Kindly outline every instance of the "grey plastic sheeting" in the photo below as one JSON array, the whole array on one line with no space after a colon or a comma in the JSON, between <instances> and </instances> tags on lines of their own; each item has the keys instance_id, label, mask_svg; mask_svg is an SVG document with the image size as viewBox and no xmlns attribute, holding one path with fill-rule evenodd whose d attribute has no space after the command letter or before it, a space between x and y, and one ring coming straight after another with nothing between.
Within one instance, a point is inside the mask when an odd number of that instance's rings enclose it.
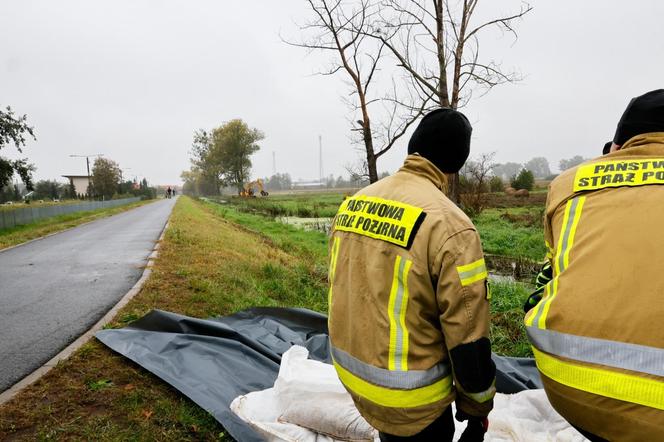
<instances>
[{"instance_id":1,"label":"grey plastic sheeting","mask_svg":"<svg viewBox=\"0 0 664 442\"><path fill-rule=\"evenodd\" d=\"M95 335L105 345L135 362L171 385L215 417L237 441L263 441L261 437L229 410L232 399L240 395L272 387L277 377L282 354L294 345L302 345L310 351L310 358L330 363L326 316L306 309L282 308L253 308L229 316L204 320L156 310L123 329L102 330ZM497 369L496 388L501 393L513 393L532 388L543 388L537 370L532 359L494 356Z\"/></svg>"}]
</instances>

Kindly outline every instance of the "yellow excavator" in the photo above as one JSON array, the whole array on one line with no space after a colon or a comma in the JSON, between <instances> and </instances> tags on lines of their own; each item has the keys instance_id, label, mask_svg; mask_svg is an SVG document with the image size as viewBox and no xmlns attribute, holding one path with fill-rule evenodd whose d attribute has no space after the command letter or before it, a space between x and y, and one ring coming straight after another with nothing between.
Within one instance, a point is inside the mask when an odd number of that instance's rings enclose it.
<instances>
[{"instance_id":1,"label":"yellow excavator","mask_svg":"<svg viewBox=\"0 0 664 442\"><path fill-rule=\"evenodd\" d=\"M264 197L268 196L269 194L264 188L263 180L259 178L259 179L245 184L243 190L239 192L241 197L256 197L256 190L258 190L261 196Z\"/></svg>"}]
</instances>

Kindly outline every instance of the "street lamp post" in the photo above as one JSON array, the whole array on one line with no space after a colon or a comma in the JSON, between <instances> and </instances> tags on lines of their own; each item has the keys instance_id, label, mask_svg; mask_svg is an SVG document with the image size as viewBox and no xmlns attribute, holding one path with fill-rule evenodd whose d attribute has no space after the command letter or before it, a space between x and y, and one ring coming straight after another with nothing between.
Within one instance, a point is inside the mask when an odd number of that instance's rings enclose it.
<instances>
[{"instance_id":1,"label":"street lamp post","mask_svg":"<svg viewBox=\"0 0 664 442\"><path fill-rule=\"evenodd\" d=\"M104 155L102 154L82 155L77 155L73 154L68 156L73 157L86 158L87 171L88 185L88 189L86 189L86 194L91 185L91 179L89 162L89 158L92 157L100 157ZM88 198L92 196L88 194Z\"/></svg>"}]
</instances>

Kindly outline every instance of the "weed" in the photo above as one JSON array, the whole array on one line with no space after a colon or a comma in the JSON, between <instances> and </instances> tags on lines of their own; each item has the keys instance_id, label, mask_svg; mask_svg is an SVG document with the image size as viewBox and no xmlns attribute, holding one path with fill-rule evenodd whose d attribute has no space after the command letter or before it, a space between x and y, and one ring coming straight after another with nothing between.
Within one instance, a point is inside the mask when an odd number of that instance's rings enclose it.
<instances>
[{"instance_id":1,"label":"weed","mask_svg":"<svg viewBox=\"0 0 664 442\"><path fill-rule=\"evenodd\" d=\"M111 387L114 385L113 382L107 379L98 379L100 380L92 381L88 382L87 385L90 391L97 391L102 390L102 389Z\"/></svg>"}]
</instances>

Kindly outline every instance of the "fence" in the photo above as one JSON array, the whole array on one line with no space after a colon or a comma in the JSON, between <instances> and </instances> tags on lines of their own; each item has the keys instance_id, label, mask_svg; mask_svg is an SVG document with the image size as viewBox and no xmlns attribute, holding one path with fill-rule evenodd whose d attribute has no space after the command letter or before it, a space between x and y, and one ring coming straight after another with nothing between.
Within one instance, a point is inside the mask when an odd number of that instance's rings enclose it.
<instances>
[{"instance_id":1,"label":"fence","mask_svg":"<svg viewBox=\"0 0 664 442\"><path fill-rule=\"evenodd\" d=\"M139 197L114 200L102 201L89 201L80 203L72 204L53 205L37 207L32 207L9 210L0 210L0 229L10 228L20 225L29 224L37 221L43 219L71 213L76 212L115 207L135 202L140 201Z\"/></svg>"}]
</instances>

